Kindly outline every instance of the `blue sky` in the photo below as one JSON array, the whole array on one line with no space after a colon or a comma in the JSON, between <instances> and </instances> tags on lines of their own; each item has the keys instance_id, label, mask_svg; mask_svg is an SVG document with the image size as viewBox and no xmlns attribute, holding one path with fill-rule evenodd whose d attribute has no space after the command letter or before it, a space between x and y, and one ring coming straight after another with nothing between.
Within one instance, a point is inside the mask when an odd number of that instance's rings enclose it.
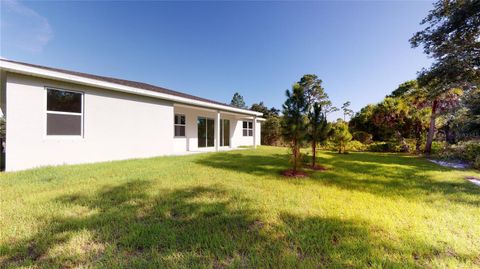
<instances>
[{"instance_id":1,"label":"blue sky","mask_svg":"<svg viewBox=\"0 0 480 269\"><path fill-rule=\"evenodd\" d=\"M316 73L324 82L324 87L335 105L339 106L348 99L355 111L369 103L376 103L399 84L416 76L416 72L430 64L430 60L418 49L411 48L407 40L422 27L418 24L432 6L431 2L193 2L25 2L2 0L0 22L0 55L4 58L145 82L228 103L236 90L243 95L247 104L263 101L269 106L280 108L285 99L284 92L305 73ZM329 116L333 120L341 115L337 113Z\"/></svg>"}]
</instances>

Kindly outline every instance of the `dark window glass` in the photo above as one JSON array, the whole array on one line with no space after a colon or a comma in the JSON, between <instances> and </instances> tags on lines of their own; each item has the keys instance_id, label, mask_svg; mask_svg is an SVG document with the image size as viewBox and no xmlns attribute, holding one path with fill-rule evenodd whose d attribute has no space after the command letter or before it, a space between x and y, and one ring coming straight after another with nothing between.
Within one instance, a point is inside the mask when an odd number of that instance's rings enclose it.
<instances>
[{"instance_id":1,"label":"dark window glass","mask_svg":"<svg viewBox=\"0 0 480 269\"><path fill-rule=\"evenodd\" d=\"M79 115L71 115L55 114L47 113L47 135L81 135L82 117Z\"/></svg>"},{"instance_id":2,"label":"dark window glass","mask_svg":"<svg viewBox=\"0 0 480 269\"><path fill-rule=\"evenodd\" d=\"M185 125L185 116L183 115L175 115L175 121L174 123L176 124Z\"/></svg>"},{"instance_id":3,"label":"dark window glass","mask_svg":"<svg viewBox=\"0 0 480 269\"><path fill-rule=\"evenodd\" d=\"M174 119L174 135L178 137L184 137L185 135L185 116L183 115L175 114Z\"/></svg>"},{"instance_id":4,"label":"dark window glass","mask_svg":"<svg viewBox=\"0 0 480 269\"><path fill-rule=\"evenodd\" d=\"M253 122L249 121L243 121L243 136L252 136L253 132Z\"/></svg>"},{"instance_id":5,"label":"dark window glass","mask_svg":"<svg viewBox=\"0 0 480 269\"><path fill-rule=\"evenodd\" d=\"M65 112L82 113L82 93L77 93L65 91L51 89L47 89L47 111L58 111Z\"/></svg>"},{"instance_id":6,"label":"dark window glass","mask_svg":"<svg viewBox=\"0 0 480 269\"><path fill-rule=\"evenodd\" d=\"M220 120L220 146L223 146L224 142L224 120Z\"/></svg>"},{"instance_id":7,"label":"dark window glass","mask_svg":"<svg viewBox=\"0 0 480 269\"><path fill-rule=\"evenodd\" d=\"M230 146L230 120L223 120L223 124L221 124L221 129L222 141L221 146Z\"/></svg>"},{"instance_id":8,"label":"dark window glass","mask_svg":"<svg viewBox=\"0 0 480 269\"><path fill-rule=\"evenodd\" d=\"M215 138L215 130L214 132L215 127L214 120L212 119L207 119L207 147L212 147L214 146Z\"/></svg>"},{"instance_id":9,"label":"dark window glass","mask_svg":"<svg viewBox=\"0 0 480 269\"><path fill-rule=\"evenodd\" d=\"M206 147L206 129L207 131L206 124L206 119L204 118L198 118L197 122L198 126L198 147Z\"/></svg>"},{"instance_id":10,"label":"dark window glass","mask_svg":"<svg viewBox=\"0 0 480 269\"><path fill-rule=\"evenodd\" d=\"M198 147L213 147L215 142L215 135L214 131L215 127L214 120L212 119L199 117L197 121L198 127Z\"/></svg>"},{"instance_id":11,"label":"dark window glass","mask_svg":"<svg viewBox=\"0 0 480 269\"><path fill-rule=\"evenodd\" d=\"M185 126L175 126L175 136L180 137L186 136L185 135Z\"/></svg>"}]
</instances>

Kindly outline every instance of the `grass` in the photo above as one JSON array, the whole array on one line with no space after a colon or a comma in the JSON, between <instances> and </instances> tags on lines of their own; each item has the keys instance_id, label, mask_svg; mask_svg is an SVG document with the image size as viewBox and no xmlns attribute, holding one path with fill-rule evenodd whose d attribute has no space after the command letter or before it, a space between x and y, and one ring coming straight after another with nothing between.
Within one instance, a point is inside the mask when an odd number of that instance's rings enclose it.
<instances>
[{"instance_id":1,"label":"grass","mask_svg":"<svg viewBox=\"0 0 480 269\"><path fill-rule=\"evenodd\" d=\"M258 150L249 150L71 166L50 167L0 175L1 214L0 219L0 267L33 267L48 268L91 267L138 268L157 267L180 268L266 268L359 268L364 267L387 268L480 268L480 189L463 179L467 175L480 176L479 172L444 168L422 159L406 155L363 153L343 155L321 152L319 162L331 169L320 172L309 171L311 177L304 179L286 179L278 174L288 167L286 149L261 146Z\"/></svg>"}]
</instances>

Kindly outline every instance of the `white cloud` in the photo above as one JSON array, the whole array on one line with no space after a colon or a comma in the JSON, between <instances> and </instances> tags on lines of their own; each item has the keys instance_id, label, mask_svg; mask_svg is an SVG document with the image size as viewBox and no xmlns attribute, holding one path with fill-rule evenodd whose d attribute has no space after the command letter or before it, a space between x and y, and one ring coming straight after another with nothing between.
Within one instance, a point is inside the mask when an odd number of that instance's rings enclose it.
<instances>
[{"instance_id":1,"label":"white cloud","mask_svg":"<svg viewBox=\"0 0 480 269\"><path fill-rule=\"evenodd\" d=\"M25 51L32 52L41 52L45 46L53 37L53 31L47 19L39 14L34 10L26 6L22 3L16 0L0 0L2 16L0 17L1 35L1 44L3 48L12 47L19 48Z\"/></svg>"}]
</instances>

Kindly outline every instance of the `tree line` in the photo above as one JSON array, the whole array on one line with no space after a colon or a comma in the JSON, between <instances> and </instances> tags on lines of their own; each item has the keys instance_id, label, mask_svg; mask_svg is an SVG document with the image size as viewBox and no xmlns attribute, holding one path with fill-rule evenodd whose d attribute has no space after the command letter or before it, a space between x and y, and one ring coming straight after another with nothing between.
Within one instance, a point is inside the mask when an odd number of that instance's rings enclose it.
<instances>
[{"instance_id":1,"label":"tree line","mask_svg":"<svg viewBox=\"0 0 480 269\"><path fill-rule=\"evenodd\" d=\"M421 23L425 28L417 33L409 40L413 48L422 47L425 53L434 60L430 67L420 70L416 79L403 83L381 102L377 104L364 107L350 120L350 128L356 132L364 132L372 135L373 140L385 141L411 138L416 140L415 148L418 153L423 152L427 155L431 155L433 140L443 140L450 144L454 144L462 140L474 140L480 136L480 1L442 1L435 2L433 9Z\"/></svg>"}]
</instances>

